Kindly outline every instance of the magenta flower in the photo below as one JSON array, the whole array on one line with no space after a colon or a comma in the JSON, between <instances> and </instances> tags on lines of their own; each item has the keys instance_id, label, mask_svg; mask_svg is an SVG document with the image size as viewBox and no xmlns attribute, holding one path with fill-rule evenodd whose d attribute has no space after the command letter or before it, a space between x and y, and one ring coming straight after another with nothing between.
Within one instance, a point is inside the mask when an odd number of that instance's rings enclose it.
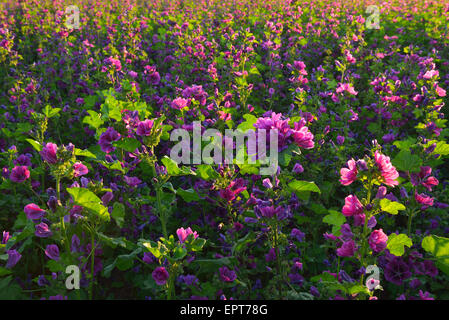
<instances>
[{"instance_id":1,"label":"magenta flower","mask_svg":"<svg viewBox=\"0 0 449 320\"><path fill-rule=\"evenodd\" d=\"M56 153L57 153L58 148L56 144L52 143L47 143L43 148L40 153L41 157L42 155L43 160L50 164L56 164L58 161Z\"/></svg>"},{"instance_id":2,"label":"magenta flower","mask_svg":"<svg viewBox=\"0 0 449 320\"><path fill-rule=\"evenodd\" d=\"M76 177L86 175L88 173L88 169L85 165L80 162L76 162L73 166L74 172L74 176Z\"/></svg>"},{"instance_id":3,"label":"magenta flower","mask_svg":"<svg viewBox=\"0 0 449 320\"><path fill-rule=\"evenodd\" d=\"M356 95L359 93L357 92L356 92L354 88L351 84L347 83L339 83L337 88L336 89L336 93L342 93L346 91L348 93L352 95Z\"/></svg>"},{"instance_id":4,"label":"magenta flower","mask_svg":"<svg viewBox=\"0 0 449 320\"><path fill-rule=\"evenodd\" d=\"M310 149L314 147L314 135L309 131L308 127L304 126L302 122L299 122L295 123L295 128L293 131L292 129L294 142L300 147L304 148L305 149Z\"/></svg>"},{"instance_id":5,"label":"magenta flower","mask_svg":"<svg viewBox=\"0 0 449 320\"><path fill-rule=\"evenodd\" d=\"M400 183L396 180L399 176L399 174L396 169L391 163L389 157L382 154L378 151L376 151L375 154L375 161L377 166L380 171L383 178L383 183L389 186L394 186L399 184Z\"/></svg>"},{"instance_id":6,"label":"magenta flower","mask_svg":"<svg viewBox=\"0 0 449 320\"><path fill-rule=\"evenodd\" d=\"M45 215L46 211L42 209L37 205L33 203L29 204L24 207L24 211L28 219L34 220L42 218Z\"/></svg>"},{"instance_id":7,"label":"magenta flower","mask_svg":"<svg viewBox=\"0 0 449 320\"><path fill-rule=\"evenodd\" d=\"M345 198L345 204L342 209L342 211L343 215L348 216L346 217L362 214L363 212L363 207L356 195L350 195Z\"/></svg>"},{"instance_id":8,"label":"magenta flower","mask_svg":"<svg viewBox=\"0 0 449 320\"><path fill-rule=\"evenodd\" d=\"M49 227L46 223L42 222L34 227L36 228L35 234L37 237L46 238L52 236L52 233Z\"/></svg>"},{"instance_id":9,"label":"magenta flower","mask_svg":"<svg viewBox=\"0 0 449 320\"><path fill-rule=\"evenodd\" d=\"M20 183L26 181L30 176L30 172L26 166L15 166L11 171L10 177L11 181L18 183Z\"/></svg>"},{"instance_id":10,"label":"magenta flower","mask_svg":"<svg viewBox=\"0 0 449 320\"><path fill-rule=\"evenodd\" d=\"M56 261L60 259L59 254L59 249L57 245L51 244L53 245L47 245L45 252L46 255L51 259Z\"/></svg>"},{"instance_id":11,"label":"magenta flower","mask_svg":"<svg viewBox=\"0 0 449 320\"><path fill-rule=\"evenodd\" d=\"M229 269L225 266L220 268L219 267L220 278L222 281L227 282L233 282L237 277L235 271Z\"/></svg>"},{"instance_id":12,"label":"magenta flower","mask_svg":"<svg viewBox=\"0 0 449 320\"><path fill-rule=\"evenodd\" d=\"M340 171L341 176L340 180L341 184L346 186L352 184L357 178L358 171L357 167L356 162L354 159L350 159L347 163L348 168L342 168Z\"/></svg>"},{"instance_id":13,"label":"magenta flower","mask_svg":"<svg viewBox=\"0 0 449 320\"><path fill-rule=\"evenodd\" d=\"M352 257L354 254L356 250L355 242L353 240L349 240L351 241L344 242L341 247L337 249L337 255L341 257Z\"/></svg>"},{"instance_id":14,"label":"magenta flower","mask_svg":"<svg viewBox=\"0 0 449 320\"><path fill-rule=\"evenodd\" d=\"M185 230L182 226L181 228L177 229L176 233L177 233L179 240L182 243L184 243L186 239L187 239L190 234L193 234L194 239L196 239L198 236L197 231L193 232L191 228L189 227L186 229Z\"/></svg>"},{"instance_id":15,"label":"magenta flower","mask_svg":"<svg viewBox=\"0 0 449 320\"><path fill-rule=\"evenodd\" d=\"M121 135L111 127L109 127L105 132L101 134L99 141L99 144L103 152L108 153L115 151L115 147L113 147L112 142L117 141L119 140Z\"/></svg>"},{"instance_id":16,"label":"magenta flower","mask_svg":"<svg viewBox=\"0 0 449 320\"><path fill-rule=\"evenodd\" d=\"M278 129L278 151L281 151L286 148L290 142L290 138L293 132L288 123L289 119L282 120L282 113L277 114L273 112L268 112L263 115L270 115L266 117L258 118L254 126L257 129L262 129L266 130L266 141L269 145L270 137L270 130ZM303 143L307 146L308 141L305 137L305 131L302 132L304 139ZM297 141L302 142L301 139ZM313 134L312 137L313 140Z\"/></svg>"},{"instance_id":17,"label":"magenta flower","mask_svg":"<svg viewBox=\"0 0 449 320\"><path fill-rule=\"evenodd\" d=\"M152 272L152 276L158 285L165 285L169 277L169 274L164 267L158 267Z\"/></svg>"},{"instance_id":18,"label":"magenta flower","mask_svg":"<svg viewBox=\"0 0 449 320\"><path fill-rule=\"evenodd\" d=\"M434 199L432 197L428 196L427 195L422 193L423 194L417 194L419 193L415 192L415 199L418 203L429 206L433 206L434 203Z\"/></svg>"},{"instance_id":19,"label":"magenta flower","mask_svg":"<svg viewBox=\"0 0 449 320\"><path fill-rule=\"evenodd\" d=\"M154 121L149 119L146 119L146 120L139 122L137 126L137 134L141 136L149 136L151 133L152 128L154 123Z\"/></svg>"},{"instance_id":20,"label":"magenta flower","mask_svg":"<svg viewBox=\"0 0 449 320\"><path fill-rule=\"evenodd\" d=\"M379 230L374 230L371 234L368 241L370 246L373 251L377 253L382 251L386 248L388 239L388 236L384 233L382 229L377 229Z\"/></svg>"},{"instance_id":21,"label":"magenta flower","mask_svg":"<svg viewBox=\"0 0 449 320\"><path fill-rule=\"evenodd\" d=\"M171 108L180 110L188 106L188 100L183 98L179 98L181 97L174 99L171 104Z\"/></svg>"}]
</instances>

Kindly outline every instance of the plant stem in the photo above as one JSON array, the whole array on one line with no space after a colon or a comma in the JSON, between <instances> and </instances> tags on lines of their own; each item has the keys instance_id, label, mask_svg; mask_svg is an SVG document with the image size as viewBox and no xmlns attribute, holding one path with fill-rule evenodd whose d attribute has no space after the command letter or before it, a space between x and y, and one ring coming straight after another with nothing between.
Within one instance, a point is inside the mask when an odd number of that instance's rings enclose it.
<instances>
[{"instance_id":1,"label":"plant stem","mask_svg":"<svg viewBox=\"0 0 449 320\"><path fill-rule=\"evenodd\" d=\"M92 231L91 238L91 278L89 294L89 299L92 300L93 300L93 296L94 278L94 262L95 258L94 249L95 251L94 242L94 234Z\"/></svg>"}]
</instances>

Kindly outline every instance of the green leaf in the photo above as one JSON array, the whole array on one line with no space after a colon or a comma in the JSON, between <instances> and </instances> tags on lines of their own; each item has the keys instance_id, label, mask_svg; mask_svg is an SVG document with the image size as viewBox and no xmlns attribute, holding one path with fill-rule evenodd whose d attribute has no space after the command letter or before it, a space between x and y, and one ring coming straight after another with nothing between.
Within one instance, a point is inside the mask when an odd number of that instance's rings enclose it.
<instances>
[{"instance_id":1,"label":"green leaf","mask_svg":"<svg viewBox=\"0 0 449 320\"><path fill-rule=\"evenodd\" d=\"M51 106L47 105L46 105L43 110L43 114L48 118L50 118L56 115L60 112L61 108L52 108Z\"/></svg>"},{"instance_id":2,"label":"green leaf","mask_svg":"<svg viewBox=\"0 0 449 320\"><path fill-rule=\"evenodd\" d=\"M403 234L395 235L397 234L393 233L389 235L387 243L387 248L390 252L392 254L396 256L401 256L404 254L405 250L405 246L409 247L409 248L413 245L412 241L407 235Z\"/></svg>"},{"instance_id":3,"label":"green leaf","mask_svg":"<svg viewBox=\"0 0 449 320\"><path fill-rule=\"evenodd\" d=\"M138 140L137 140L133 138L129 138L125 137L118 141L113 142L113 146L123 149L128 152L133 152L142 145L141 144Z\"/></svg>"},{"instance_id":4,"label":"green leaf","mask_svg":"<svg viewBox=\"0 0 449 320\"><path fill-rule=\"evenodd\" d=\"M422 245L423 249L433 255L436 259L436 265L440 270L449 275L449 238L440 237L435 235L431 235L426 237L422 240Z\"/></svg>"},{"instance_id":5,"label":"green leaf","mask_svg":"<svg viewBox=\"0 0 449 320\"><path fill-rule=\"evenodd\" d=\"M176 260L180 260L184 258L187 254L187 250L185 248L181 247L176 247L174 250L173 255L173 259Z\"/></svg>"},{"instance_id":6,"label":"green leaf","mask_svg":"<svg viewBox=\"0 0 449 320\"><path fill-rule=\"evenodd\" d=\"M295 180L291 182L288 185L293 191L298 192L303 192L307 191L321 193L321 192L317 185L313 182L303 181Z\"/></svg>"},{"instance_id":7,"label":"green leaf","mask_svg":"<svg viewBox=\"0 0 449 320\"><path fill-rule=\"evenodd\" d=\"M399 210L405 210L406 208L404 205L398 202L392 201L386 198L385 198L380 201L380 206L382 211L395 215L397 215Z\"/></svg>"},{"instance_id":8,"label":"green leaf","mask_svg":"<svg viewBox=\"0 0 449 320\"><path fill-rule=\"evenodd\" d=\"M39 152L41 151L43 147L39 142L32 139L25 139L26 141L30 143L35 150Z\"/></svg>"},{"instance_id":9,"label":"green leaf","mask_svg":"<svg viewBox=\"0 0 449 320\"><path fill-rule=\"evenodd\" d=\"M101 219L105 221L109 221L110 217L109 213L106 207L101 204L102 202L94 193L87 189L83 188L67 188L67 192L72 196L75 204L83 207L95 213Z\"/></svg>"},{"instance_id":10,"label":"green leaf","mask_svg":"<svg viewBox=\"0 0 449 320\"><path fill-rule=\"evenodd\" d=\"M196 201L200 200L200 199L196 191L191 188L186 190L184 190L180 188L178 188L176 193L180 195L182 197L184 201L189 202Z\"/></svg>"},{"instance_id":11,"label":"green leaf","mask_svg":"<svg viewBox=\"0 0 449 320\"><path fill-rule=\"evenodd\" d=\"M64 271L64 266L59 262L54 260L50 260L47 262L47 266L51 272L55 272Z\"/></svg>"},{"instance_id":12,"label":"green leaf","mask_svg":"<svg viewBox=\"0 0 449 320\"><path fill-rule=\"evenodd\" d=\"M213 169L211 165L203 164L201 164L197 166L197 168L196 172L199 177L204 180L213 180L219 177L218 173Z\"/></svg>"},{"instance_id":13,"label":"green leaf","mask_svg":"<svg viewBox=\"0 0 449 320\"><path fill-rule=\"evenodd\" d=\"M324 217L323 217L322 221L326 223L331 225L340 226L346 222L346 217L340 212L333 210L329 210L329 214Z\"/></svg>"},{"instance_id":14,"label":"green leaf","mask_svg":"<svg viewBox=\"0 0 449 320\"><path fill-rule=\"evenodd\" d=\"M392 144L394 145L401 150L404 150L409 151L411 147L415 144L415 139L413 138L409 138L406 140L400 141L396 141Z\"/></svg>"},{"instance_id":15,"label":"green leaf","mask_svg":"<svg viewBox=\"0 0 449 320\"><path fill-rule=\"evenodd\" d=\"M104 121L105 120L101 119L101 114L98 113L92 110L88 110L87 113L90 115L83 118L83 123L85 123L96 129L98 129L103 123L104 125Z\"/></svg>"},{"instance_id":16,"label":"green leaf","mask_svg":"<svg viewBox=\"0 0 449 320\"><path fill-rule=\"evenodd\" d=\"M115 202L113 206L113 210L112 211L111 216L116 222L119 227L122 228L124 223L125 211L125 207L122 203L116 202Z\"/></svg>"},{"instance_id":17,"label":"green leaf","mask_svg":"<svg viewBox=\"0 0 449 320\"><path fill-rule=\"evenodd\" d=\"M11 273L12 271L6 268L2 267L0 267L0 277L2 277Z\"/></svg>"},{"instance_id":18,"label":"green leaf","mask_svg":"<svg viewBox=\"0 0 449 320\"><path fill-rule=\"evenodd\" d=\"M411 154L411 152L407 150L401 150L391 162L396 168L397 169L403 171L418 172L422 163L422 162L421 158L417 155Z\"/></svg>"},{"instance_id":19,"label":"green leaf","mask_svg":"<svg viewBox=\"0 0 449 320\"><path fill-rule=\"evenodd\" d=\"M245 132L249 130L255 130L254 124L257 122L257 118L254 115L250 114L246 114L242 117L247 121L245 121L241 123L237 126L237 130L239 130L243 132Z\"/></svg>"},{"instance_id":20,"label":"green leaf","mask_svg":"<svg viewBox=\"0 0 449 320\"><path fill-rule=\"evenodd\" d=\"M90 151L85 149L85 150L80 149L76 148L75 149L75 155L78 156L83 156L95 159L97 158L96 155L91 152Z\"/></svg>"},{"instance_id":21,"label":"green leaf","mask_svg":"<svg viewBox=\"0 0 449 320\"><path fill-rule=\"evenodd\" d=\"M124 271L130 269L133 265L133 261L136 255L130 254L127 255L121 255L117 256L115 264L118 269L122 271Z\"/></svg>"},{"instance_id":22,"label":"green leaf","mask_svg":"<svg viewBox=\"0 0 449 320\"><path fill-rule=\"evenodd\" d=\"M170 158L166 156L161 160L162 162L166 168L169 175L178 175L182 172L181 171L178 166L178 165L175 161Z\"/></svg>"},{"instance_id":23,"label":"green leaf","mask_svg":"<svg viewBox=\"0 0 449 320\"><path fill-rule=\"evenodd\" d=\"M202 250L203 246L205 245L206 241L205 239L199 237L195 239L190 243L190 247L191 251L198 251Z\"/></svg>"}]
</instances>

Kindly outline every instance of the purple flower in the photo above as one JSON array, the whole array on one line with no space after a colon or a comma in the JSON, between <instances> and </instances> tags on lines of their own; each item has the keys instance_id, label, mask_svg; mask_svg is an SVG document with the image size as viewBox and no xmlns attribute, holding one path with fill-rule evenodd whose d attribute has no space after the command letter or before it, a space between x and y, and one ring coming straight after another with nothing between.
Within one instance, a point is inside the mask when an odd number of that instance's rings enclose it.
<instances>
[{"instance_id":1,"label":"purple flower","mask_svg":"<svg viewBox=\"0 0 449 320\"><path fill-rule=\"evenodd\" d=\"M79 238L75 233L72 237L71 242L71 252L79 252L80 250L80 245L81 243Z\"/></svg>"},{"instance_id":2,"label":"purple flower","mask_svg":"<svg viewBox=\"0 0 449 320\"><path fill-rule=\"evenodd\" d=\"M152 133L151 132L154 122L154 120L146 119L146 120L139 122L137 126L137 130L136 131L138 135L143 136L148 136Z\"/></svg>"},{"instance_id":3,"label":"purple flower","mask_svg":"<svg viewBox=\"0 0 449 320\"><path fill-rule=\"evenodd\" d=\"M46 223L42 222L34 227L36 228L35 235L38 237L44 238L52 236L52 233L49 227Z\"/></svg>"},{"instance_id":4,"label":"purple flower","mask_svg":"<svg viewBox=\"0 0 449 320\"><path fill-rule=\"evenodd\" d=\"M341 247L337 249L337 255L341 257L352 257L354 254L356 250L355 242L352 240L350 241L344 242L342 246Z\"/></svg>"},{"instance_id":5,"label":"purple flower","mask_svg":"<svg viewBox=\"0 0 449 320\"><path fill-rule=\"evenodd\" d=\"M336 140L337 142L337 144L342 145L344 143L345 139L345 137L343 136L338 135Z\"/></svg>"},{"instance_id":6,"label":"purple flower","mask_svg":"<svg viewBox=\"0 0 449 320\"><path fill-rule=\"evenodd\" d=\"M107 206L108 204L114 197L113 193L110 191L107 192L103 195L101 199L104 206Z\"/></svg>"},{"instance_id":7,"label":"purple flower","mask_svg":"<svg viewBox=\"0 0 449 320\"><path fill-rule=\"evenodd\" d=\"M296 239L297 241L302 242L304 240L305 234L303 232L296 228L293 228L290 235L291 237Z\"/></svg>"},{"instance_id":8,"label":"purple flower","mask_svg":"<svg viewBox=\"0 0 449 320\"><path fill-rule=\"evenodd\" d=\"M302 165L299 162L295 164L293 168L293 172L297 174L304 172L304 169Z\"/></svg>"},{"instance_id":9,"label":"purple flower","mask_svg":"<svg viewBox=\"0 0 449 320\"><path fill-rule=\"evenodd\" d=\"M113 152L116 148L112 146L112 142L119 140L121 135L111 127L109 127L105 132L101 134L99 141L99 144L103 152L108 153Z\"/></svg>"},{"instance_id":10,"label":"purple flower","mask_svg":"<svg viewBox=\"0 0 449 320\"><path fill-rule=\"evenodd\" d=\"M50 164L56 164L58 161L56 153L57 153L58 148L56 144L52 143L47 143L43 148L40 153L44 161L45 161Z\"/></svg>"},{"instance_id":11,"label":"purple flower","mask_svg":"<svg viewBox=\"0 0 449 320\"><path fill-rule=\"evenodd\" d=\"M235 271L229 269L225 266L220 268L219 267L220 278L222 281L227 282L233 282L237 277Z\"/></svg>"},{"instance_id":12,"label":"purple flower","mask_svg":"<svg viewBox=\"0 0 449 320\"><path fill-rule=\"evenodd\" d=\"M352 239L353 235L349 224L345 223L346 224L341 225L340 230L342 234L341 239L344 241L350 241Z\"/></svg>"},{"instance_id":13,"label":"purple flower","mask_svg":"<svg viewBox=\"0 0 449 320\"><path fill-rule=\"evenodd\" d=\"M73 166L74 172L74 177L83 176L81 175L86 175L88 173L88 169L85 165L80 162L76 162Z\"/></svg>"},{"instance_id":14,"label":"purple flower","mask_svg":"<svg viewBox=\"0 0 449 320\"><path fill-rule=\"evenodd\" d=\"M28 155L23 154L21 155L12 162L16 165L26 166L28 167L32 165L30 158L30 157L26 156Z\"/></svg>"},{"instance_id":15,"label":"purple flower","mask_svg":"<svg viewBox=\"0 0 449 320\"><path fill-rule=\"evenodd\" d=\"M135 177L130 177L125 175L124 178L125 182L131 187L134 187L138 185L142 182L139 178Z\"/></svg>"},{"instance_id":16,"label":"purple flower","mask_svg":"<svg viewBox=\"0 0 449 320\"><path fill-rule=\"evenodd\" d=\"M28 166L17 166L12 169L10 176L11 181L18 183L20 183L26 181L30 176L30 172L27 167Z\"/></svg>"},{"instance_id":17,"label":"purple flower","mask_svg":"<svg viewBox=\"0 0 449 320\"><path fill-rule=\"evenodd\" d=\"M27 216L28 219L34 220L42 218L45 215L46 211L40 208L40 207L33 203L32 203L30 204L29 204L24 207L24 211Z\"/></svg>"},{"instance_id":18,"label":"purple flower","mask_svg":"<svg viewBox=\"0 0 449 320\"><path fill-rule=\"evenodd\" d=\"M376 196L377 199L382 199L386 196L387 192L387 188L384 186L380 186L378 189Z\"/></svg>"},{"instance_id":19,"label":"purple flower","mask_svg":"<svg viewBox=\"0 0 449 320\"><path fill-rule=\"evenodd\" d=\"M45 253L50 259L54 260L58 260L60 259L59 254L59 249L57 245L51 244L53 245L47 245L45 252Z\"/></svg>"},{"instance_id":20,"label":"purple flower","mask_svg":"<svg viewBox=\"0 0 449 320\"><path fill-rule=\"evenodd\" d=\"M276 252L274 248L270 248L269 252L265 255L265 258L266 262L275 261L276 259Z\"/></svg>"},{"instance_id":21,"label":"purple flower","mask_svg":"<svg viewBox=\"0 0 449 320\"><path fill-rule=\"evenodd\" d=\"M150 264L157 261L157 258L150 252L145 252L142 260L146 263L149 264Z\"/></svg>"},{"instance_id":22,"label":"purple flower","mask_svg":"<svg viewBox=\"0 0 449 320\"><path fill-rule=\"evenodd\" d=\"M8 260L6 266L6 268L13 268L18 262L21 258L22 256L20 253L15 250L8 250L7 252L8 256Z\"/></svg>"},{"instance_id":23,"label":"purple flower","mask_svg":"<svg viewBox=\"0 0 449 320\"><path fill-rule=\"evenodd\" d=\"M392 259L391 259L389 263L387 265L384 270L385 279L399 286L402 285L403 281L411 277L413 275L410 271L409 267L400 257L396 257Z\"/></svg>"},{"instance_id":24,"label":"purple flower","mask_svg":"<svg viewBox=\"0 0 449 320\"><path fill-rule=\"evenodd\" d=\"M169 274L164 267L158 267L152 272L152 276L155 281L156 281L157 285L165 285L169 277Z\"/></svg>"}]
</instances>

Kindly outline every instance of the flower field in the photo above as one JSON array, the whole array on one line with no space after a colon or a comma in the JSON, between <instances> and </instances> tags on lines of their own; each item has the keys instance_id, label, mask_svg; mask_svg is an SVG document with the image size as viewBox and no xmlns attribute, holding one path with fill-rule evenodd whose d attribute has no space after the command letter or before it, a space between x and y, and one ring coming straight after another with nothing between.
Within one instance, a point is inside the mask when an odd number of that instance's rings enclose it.
<instances>
[{"instance_id":1,"label":"flower field","mask_svg":"<svg viewBox=\"0 0 449 320\"><path fill-rule=\"evenodd\" d=\"M382 1L332 0L305 1L285 0L95 0L4 0L0 7L0 299L66 300L149 299L270 300L449 300L449 131L447 127L449 76L449 1L391 0Z\"/></svg>"}]
</instances>

